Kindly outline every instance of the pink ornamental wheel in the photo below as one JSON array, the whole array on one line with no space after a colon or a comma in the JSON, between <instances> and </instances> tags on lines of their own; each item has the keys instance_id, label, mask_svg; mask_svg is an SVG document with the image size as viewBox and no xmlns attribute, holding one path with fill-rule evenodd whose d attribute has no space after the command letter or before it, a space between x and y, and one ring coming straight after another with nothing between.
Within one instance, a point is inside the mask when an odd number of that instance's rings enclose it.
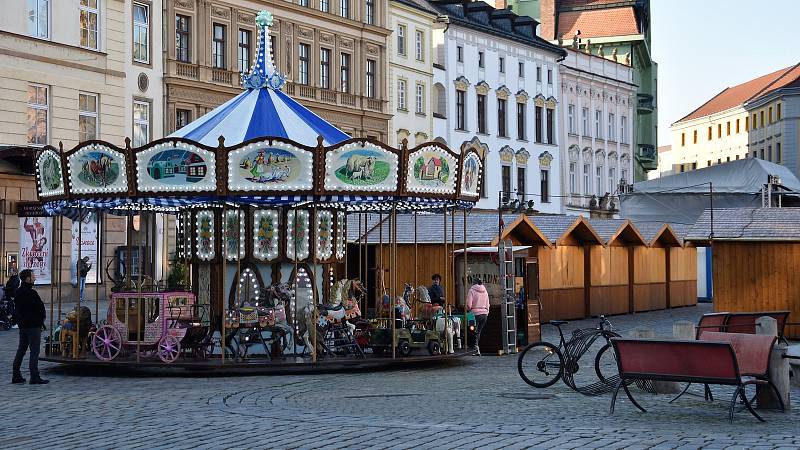
<instances>
[{"instance_id":1,"label":"pink ornamental wheel","mask_svg":"<svg viewBox=\"0 0 800 450\"><path fill-rule=\"evenodd\" d=\"M120 354L122 344L122 340L119 331L108 325L104 325L95 333L91 340L91 344L93 352L97 358L103 361L110 361Z\"/></svg>"},{"instance_id":2,"label":"pink ornamental wheel","mask_svg":"<svg viewBox=\"0 0 800 450\"><path fill-rule=\"evenodd\" d=\"M174 362L180 354L180 343L176 337L168 334L160 338L158 345L158 355L161 360L166 363Z\"/></svg>"}]
</instances>

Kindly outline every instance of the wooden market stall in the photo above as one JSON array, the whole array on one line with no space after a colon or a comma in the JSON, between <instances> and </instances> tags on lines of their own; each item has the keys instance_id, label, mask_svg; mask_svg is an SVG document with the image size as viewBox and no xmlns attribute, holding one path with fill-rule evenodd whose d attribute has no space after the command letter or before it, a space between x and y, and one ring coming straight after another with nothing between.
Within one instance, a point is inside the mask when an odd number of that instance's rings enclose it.
<instances>
[{"instance_id":1,"label":"wooden market stall","mask_svg":"<svg viewBox=\"0 0 800 450\"><path fill-rule=\"evenodd\" d=\"M646 242L638 230L630 221L622 219L591 219L590 223L604 242L605 246L591 246L590 251L590 274L589 285L590 311L591 316L622 314L631 312L633 294L632 283L634 268L631 260L636 248L646 247Z\"/></svg>"}]
</instances>

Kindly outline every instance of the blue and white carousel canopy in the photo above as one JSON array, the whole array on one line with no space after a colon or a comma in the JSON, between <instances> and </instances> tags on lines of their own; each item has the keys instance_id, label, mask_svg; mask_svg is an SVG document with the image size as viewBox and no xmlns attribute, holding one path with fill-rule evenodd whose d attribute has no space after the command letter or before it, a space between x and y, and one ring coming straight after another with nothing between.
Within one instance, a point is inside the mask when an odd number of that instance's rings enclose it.
<instances>
[{"instance_id":1,"label":"blue and white carousel canopy","mask_svg":"<svg viewBox=\"0 0 800 450\"><path fill-rule=\"evenodd\" d=\"M210 146L217 146L219 136L224 137L226 145L234 145L254 138L273 137L287 138L304 145L316 146L318 136L322 136L324 145L332 145L348 139L348 135L323 119L281 91L286 79L276 70L272 57L272 51L267 30L272 24L272 15L266 11L261 11L256 18L259 32L256 58L250 71L242 76L242 84L247 90L172 134L169 136L186 138Z\"/></svg>"}]
</instances>

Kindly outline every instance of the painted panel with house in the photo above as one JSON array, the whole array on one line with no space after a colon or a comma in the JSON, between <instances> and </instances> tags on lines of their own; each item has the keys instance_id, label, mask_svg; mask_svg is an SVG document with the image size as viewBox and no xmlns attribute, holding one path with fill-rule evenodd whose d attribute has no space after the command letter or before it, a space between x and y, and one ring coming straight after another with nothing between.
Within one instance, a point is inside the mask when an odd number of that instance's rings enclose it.
<instances>
[{"instance_id":1,"label":"painted panel with house","mask_svg":"<svg viewBox=\"0 0 800 450\"><path fill-rule=\"evenodd\" d=\"M180 142L165 142L140 152L136 155L138 174L138 187L140 191L154 192L165 191L212 191L216 189L215 157L213 153L189 144Z\"/></svg>"},{"instance_id":2,"label":"painted panel with house","mask_svg":"<svg viewBox=\"0 0 800 450\"><path fill-rule=\"evenodd\" d=\"M362 142L348 144L326 153L325 188L330 190L339 191L349 190L354 191L386 192L397 190L398 158L396 154L373 144Z\"/></svg>"},{"instance_id":3,"label":"painted panel with house","mask_svg":"<svg viewBox=\"0 0 800 450\"><path fill-rule=\"evenodd\" d=\"M416 151L409 156L409 172L407 176L407 191L412 192L424 192L450 194L455 192L457 172L457 162L455 158L437 146L428 146Z\"/></svg>"},{"instance_id":4,"label":"painted panel with house","mask_svg":"<svg viewBox=\"0 0 800 450\"><path fill-rule=\"evenodd\" d=\"M479 183L482 167L480 159L476 153L470 153L464 158L463 167L464 171L461 186L461 195L474 196L479 195Z\"/></svg>"},{"instance_id":5,"label":"painted panel with house","mask_svg":"<svg viewBox=\"0 0 800 450\"><path fill-rule=\"evenodd\" d=\"M100 144L91 144L77 150L68 157L68 163L69 177L72 193L114 193L127 191L127 184L125 159L122 153Z\"/></svg>"},{"instance_id":6,"label":"painted panel with house","mask_svg":"<svg viewBox=\"0 0 800 450\"><path fill-rule=\"evenodd\" d=\"M309 151L300 149L288 143L276 142L271 145L267 142L262 142L248 145L240 149L230 152L228 165L229 171L229 188L236 191L307 190L313 188L313 154Z\"/></svg>"},{"instance_id":7,"label":"painted panel with house","mask_svg":"<svg viewBox=\"0 0 800 450\"><path fill-rule=\"evenodd\" d=\"M61 161L57 153L51 150L44 150L37 160L37 169L40 174L40 197L46 197L64 194L64 190Z\"/></svg>"}]
</instances>

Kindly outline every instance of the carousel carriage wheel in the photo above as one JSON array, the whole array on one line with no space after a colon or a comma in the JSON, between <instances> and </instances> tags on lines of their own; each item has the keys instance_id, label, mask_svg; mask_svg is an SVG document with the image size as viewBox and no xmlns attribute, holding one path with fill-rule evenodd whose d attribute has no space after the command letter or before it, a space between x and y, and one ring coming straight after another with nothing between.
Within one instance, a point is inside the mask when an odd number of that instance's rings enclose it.
<instances>
[{"instance_id":1,"label":"carousel carriage wheel","mask_svg":"<svg viewBox=\"0 0 800 450\"><path fill-rule=\"evenodd\" d=\"M91 344L92 350L96 357L103 361L111 361L121 352L122 344L122 339L118 330L108 325L104 325L97 330L91 340Z\"/></svg>"},{"instance_id":2,"label":"carousel carriage wheel","mask_svg":"<svg viewBox=\"0 0 800 450\"><path fill-rule=\"evenodd\" d=\"M171 363L176 360L180 353L180 343L176 337L168 334L159 339L157 354L161 360L166 363Z\"/></svg>"},{"instance_id":3,"label":"carousel carriage wheel","mask_svg":"<svg viewBox=\"0 0 800 450\"><path fill-rule=\"evenodd\" d=\"M412 349L410 345L407 341L403 340L404 341L399 342L397 346L397 350L400 355L404 357L406 357L410 355L412 351Z\"/></svg>"},{"instance_id":4,"label":"carousel carriage wheel","mask_svg":"<svg viewBox=\"0 0 800 450\"><path fill-rule=\"evenodd\" d=\"M439 342L435 341L430 341L428 344L428 351L430 355L441 355L441 346Z\"/></svg>"}]
</instances>

